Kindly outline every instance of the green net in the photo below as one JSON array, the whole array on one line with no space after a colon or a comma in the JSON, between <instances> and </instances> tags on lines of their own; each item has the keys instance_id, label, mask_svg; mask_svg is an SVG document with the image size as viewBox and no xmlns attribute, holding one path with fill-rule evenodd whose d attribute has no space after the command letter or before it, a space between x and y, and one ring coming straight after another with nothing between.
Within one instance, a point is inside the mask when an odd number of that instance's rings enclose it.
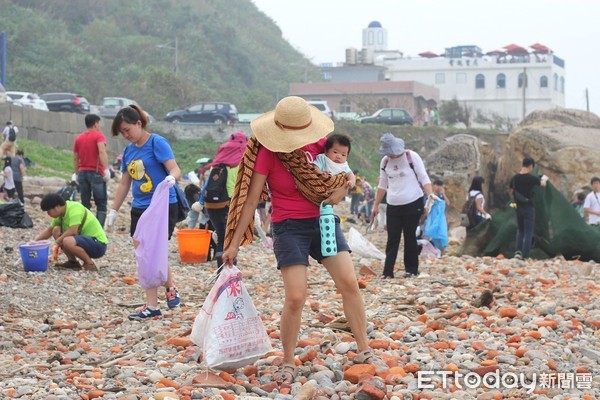
<instances>
[{"instance_id":1,"label":"green net","mask_svg":"<svg viewBox=\"0 0 600 400\"><path fill-rule=\"evenodd\" d=\"M535 187L534 202L536 213L533 241L530 257L536 259L550 258L561 255L570 260L575 259L600 262L600 225L588 225L569 202L549 181L547 187ZM515 210L507 205L504 209L494 214L492 220L485 220L469 232L462 249L462 254L477 256L496 256L501 254L508 258L512 257L515 252L515 241L517 228Z\"/></svg>"}]
</instances>

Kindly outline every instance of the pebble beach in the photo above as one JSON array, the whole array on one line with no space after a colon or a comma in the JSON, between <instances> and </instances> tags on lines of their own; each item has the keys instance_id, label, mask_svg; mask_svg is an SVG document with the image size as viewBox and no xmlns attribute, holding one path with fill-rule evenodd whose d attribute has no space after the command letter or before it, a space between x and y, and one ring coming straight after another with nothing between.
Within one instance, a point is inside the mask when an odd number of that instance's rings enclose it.
<instances>
[{"instance_id":1,"label":"pebble beach","mask_svg":"<svg viewBox=\"0 0 600 400\"><path fill-rule=\"evenodd\" d=\"M191 328L211 286L216 263L181 264L175 233L169 244L169 258L183 305L170 311L165 305L164 291L158 292L164 317L142 322L131 321L126 317L144 302L142 288L137 284L135 256L128 232L128 214L121 210L115 231L109 233L110 246L106 256L96 261L100 272L76 271L54 268L52 260L45 272L25 272L16 243L32 240L50 221L34 204L25 206L35 225L33 229L0 228L3 236L0 263L0 399L118 399L125 400L156 399L334 399L339 400L362 399L578 399L600 399L600 270L596 264L557 258L546 260L519 260L485 257L450 256L421 259L420 278L401 279L403 268L398 263L395 280L381 280L382 261L352 254L366 308L370 346L387 367L351 363L357 349L343 314L341 298L324 268L313 261L309 269L309 294L296 353L297 376L292 384L276 384L274 374L283 363L279 334L279 317L283 304L283 287L272 252L264 242L257 242L240 250L239 263L243 281L261 315L274 350L249 366L233 371L209 370L202 362L201 349L190 341ZM385 249L385 232L366 232L366 227L343 220L344 231L354 226L381 250ZM348 206L342 205L336 211L344 216Z\"/></svg>"}]
</instances>

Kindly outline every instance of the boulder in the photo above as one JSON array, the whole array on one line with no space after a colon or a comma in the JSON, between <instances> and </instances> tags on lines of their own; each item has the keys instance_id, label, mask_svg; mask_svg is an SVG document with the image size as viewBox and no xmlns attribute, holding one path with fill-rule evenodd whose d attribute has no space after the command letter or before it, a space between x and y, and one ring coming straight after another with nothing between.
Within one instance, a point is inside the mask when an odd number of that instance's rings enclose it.
<instances>
[{"instance_id":1,"label":"boulder","mask_svg":"<svg viewBox=\"0 0 600 400\"><path fill-rule=\"evenodd\" d=\"M511 177L519 171L523 157L532 157L539 166L539 173L547 175L554 186L569 199L576 192L582 189L590 190L590 180L592 176L598 175L597 163L600 158L600 118L594 114L583 111L568 109L555 109L557 110L536 111L527 116L509 136L503 154L499 160L495 183L495 195L498 200L505 201L509 200L508 187Z\"/></svg>"},{"instance_id":2,"label":"boulder","mask_svg":"<svg viewBox=\"0 0 600 400\"><path fill-rule=\"evenodd\" d=\"M491 183L484 187L484 194L488 200L494 178L497 162L497 158L493 146L475 136L466 134L458 134L447 138L439 144L438 148L424 158L428 173L432 181L437 178L443 179L446 193L449 198L452 210L448 210L447 217L451 226L456 226L460 221L456 210L460 210L465 201L468 189L474 176L483 176L486 183Z\"/></svg>"}]
</instances>

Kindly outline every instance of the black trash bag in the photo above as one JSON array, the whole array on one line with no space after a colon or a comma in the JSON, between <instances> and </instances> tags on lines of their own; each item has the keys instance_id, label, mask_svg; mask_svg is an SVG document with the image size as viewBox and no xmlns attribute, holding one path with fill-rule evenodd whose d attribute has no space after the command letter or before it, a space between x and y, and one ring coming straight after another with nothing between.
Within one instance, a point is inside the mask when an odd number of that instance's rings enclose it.
<instances>
[{"instance_id":1,"label":"black trash bag","mask_svg":"<svg viewBox=\"0 0 600 400\"><path fill-rule=\"evenodd\" d=\"M4 226L14 228L33 228L33 222L27 213L25 212L24 207L19 201L15 201L7 203L0 204L0 226Z\"/></svg>"}]
</instances>

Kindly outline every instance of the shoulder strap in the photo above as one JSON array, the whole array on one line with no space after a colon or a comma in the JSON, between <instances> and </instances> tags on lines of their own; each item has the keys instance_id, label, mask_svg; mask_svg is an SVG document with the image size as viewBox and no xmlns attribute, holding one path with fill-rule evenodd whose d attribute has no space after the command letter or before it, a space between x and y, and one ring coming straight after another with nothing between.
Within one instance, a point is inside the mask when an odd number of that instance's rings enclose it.
<instances>
[{"instance_id":1,"label":"shoulder strap","mask_svg":"<svg viewBox=\"0 0 600 400\"><path fill-rule=\"evenodd\" d=\"M156 156L154 152L154 147L155 149L154 142L155 142L154 140L155 136L151 134L151 138L152 144L151 142L152 148L152 152L155 159L156 157ZM169 171L166 168L163 163L161 163L157 158L157 162L158 160L160 165L161 165L167 176L169 175Z\"/></svg>"},{"instance_id":2,"label":"shoulder strap","mask_svg":"<svg viewBox=\"0 0 600 400\"><path fill-rule=\"evenodd\" d=\"M385 170L389 161L389 157L388 156L384 156L383 161L383 167L382 165L381 170L387 173Z\"/></svg>"},{"instance_id":3,"label":"shoulder strap","mask_svg":"<svg viewBox=\"0 0 600 400\"><path fill-rule=\"evenodd\" d=\"M406 150L405 152L409 165L412 170L419 185L424 192L423 186L420 181L417 174L416 173L412 159L410 150Z\"/></svg>"},{"instance_id":4,"label":"shoulder strap","mask_svg":"<svg viewBox=\"0 0 600 400\"><path fill-rule=\"evenodd\" d=\"M84 215L78 229L78 234L81 234L82 230L83 227L85 223L87 218L87 214L88 212L87 208L84 208Z\"/></svg>"}]
</instances>

